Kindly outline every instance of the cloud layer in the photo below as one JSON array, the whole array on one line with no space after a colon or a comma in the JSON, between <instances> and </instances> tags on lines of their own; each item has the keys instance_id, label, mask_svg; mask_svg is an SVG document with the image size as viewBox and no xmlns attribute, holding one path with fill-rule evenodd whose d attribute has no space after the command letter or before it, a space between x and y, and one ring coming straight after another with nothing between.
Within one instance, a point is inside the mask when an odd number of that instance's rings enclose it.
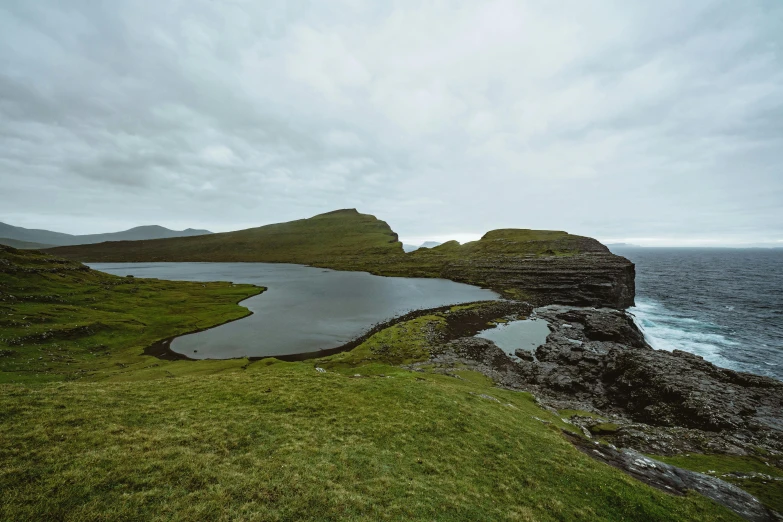
<instances>
[{"instance_id":1,"label":"cloud layer","mask_svg":"<svg viewBox=\"0 0 783 522\"><path fill-rule=\"evenodd\" d=\"M103 232L143 224L230 230L297 218L351 206L386 219L405 239L468 237L498 227L556 228L608 239L734 242L777 241L783 236L783 4L776 0L735 3L710 1L637 3L613 1L359 2L273 2L192 0L177 2L12 1L0 4L0 221L76 233Z\"/></svg>"}]
</instances>

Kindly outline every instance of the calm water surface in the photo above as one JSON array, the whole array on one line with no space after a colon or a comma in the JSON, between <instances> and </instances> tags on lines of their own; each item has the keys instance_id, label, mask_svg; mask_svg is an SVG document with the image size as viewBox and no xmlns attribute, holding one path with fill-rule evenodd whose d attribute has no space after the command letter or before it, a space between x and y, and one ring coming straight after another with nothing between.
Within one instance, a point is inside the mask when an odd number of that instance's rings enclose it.
<instances>
[{"instance_id":1,"label":"calm water surface","mask_svg":"<svg viewBox=\"0 0 783 522\"><path fill-rule=\"evenodd\" d=\"M176 338L170 346L173 351L198 359L213 358L257 357L306 353L341 346L360 336L375 324L414 310L499 298L495 292L442 279L396 278L375 276L362 272L345 272L288 264L251 263L90 263L92 268L116 275L190 281L230 281L236 283L250 283L267 287L267 291L242 302L254 315L209 330Z\"/></svg>"},{"instance_id":2,"label":"calm water surface","mask_svg":"<svg viewBox=\"0 0 783 522\"><path fill-rule=\"evenodd\" d=\"M522 349L533 352L540 346L546 342L546 339L550 332L547 321L540 319L527 319L508 322L510 323L501 324L496 327L479 332L476 336L490 340L507 353L513 354L516 349Z\"/></svg>"}]
</instances>

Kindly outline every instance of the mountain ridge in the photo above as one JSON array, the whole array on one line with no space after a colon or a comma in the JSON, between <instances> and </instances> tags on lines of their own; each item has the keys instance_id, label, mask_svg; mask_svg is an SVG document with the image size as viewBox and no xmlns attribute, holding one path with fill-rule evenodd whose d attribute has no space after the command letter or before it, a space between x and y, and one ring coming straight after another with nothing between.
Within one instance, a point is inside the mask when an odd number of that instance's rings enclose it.
<instances>
[{"instance_id":1,"label":"mountain ridge","mask_svg":"<svg viewBox=\"0 0 783 522\"><path fill-rule=\"evenodd\" d=\"M176 237L186 237L213 234L210 231L190 228L181 231L169 229L159 225L144 225L117 232L94 234L76 235L41 229L29 229L0 222L0 244L20 248L44 248L56 246L68 246L101 243L107 241L130 241L150 239L164 239ZM18 246L4 241L5 240L37 244L42 246Z\"/></svg>"}]
</instances>

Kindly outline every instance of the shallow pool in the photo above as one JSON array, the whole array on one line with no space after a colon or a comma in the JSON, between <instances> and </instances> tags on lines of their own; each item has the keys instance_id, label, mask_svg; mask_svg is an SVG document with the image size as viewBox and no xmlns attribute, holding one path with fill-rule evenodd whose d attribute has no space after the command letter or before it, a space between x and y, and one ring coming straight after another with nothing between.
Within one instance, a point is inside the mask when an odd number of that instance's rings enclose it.
<instances>
[{"instance_id":1,"label":"shallow pool","mask_svg":"<svg viewBox=\"0 0 783 522\"><path fill-rule=\"evenodd\" d=\"M487 339L492 341L505 352L513 354L516 349L522 349L532 351L546 342L546 339L550 332L547 321L535 318L522 320L512 321L480 332L475 336Z\"/></svg>"}]
</instances>

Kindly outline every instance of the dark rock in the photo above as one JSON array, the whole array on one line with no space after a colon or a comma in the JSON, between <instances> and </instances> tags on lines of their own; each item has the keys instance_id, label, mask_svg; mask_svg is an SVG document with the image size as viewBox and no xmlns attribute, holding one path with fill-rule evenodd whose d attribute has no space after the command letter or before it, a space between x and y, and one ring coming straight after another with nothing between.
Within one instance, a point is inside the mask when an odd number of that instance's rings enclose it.
<instances>
[{"instance_id":1,"label":"dark rock","mask_svg":"<svg viewBox=\"0 0 783 522\"><path fill-rule=\"evenodd\" d=\"M530 361L534 361L535 359L534 355L531 351L524 349L520 348L515 350L514 354L518 357L523 360Z\"/></svg>"},{"instance_id":2,"label":"dark rock","mask_svg":"<svg viewBox=\"0 0 783 522\"><path fill-rule=\"evenodd\" d=\"M600 306L622 309L633 306L635 293L635 265L628 260L587 244L585 252L569 256L544 256L498 255L451 261L442 268L441 276L451 280L475 284L479 282L484 286L502 290L512 288L518 290L523 298L539 306L550 304L560 304L582 306Z\"/></svg>"},{"instance_id":3,"label":"dark rock","mask_svg":"<svg viewBox=\"0 0 783 522\"><path fill-rule=\"evenodd\" d=\"M731 454L755 454L759 449L783 459L783 383L772 379L719 368L695 355L679 351L670 352L654 350L647 345L630 317L618 310L573 308L550 306L535 310L536 317L548 321L551 332L532 358L522 351L516 352L520 359L515 362L489 340L469 338L454 340L439 347L431 362L444 365L467 364L504 386L532 392L547 404L556 404L558 409L595 411L618 422L618 430L610 435L612 440L656 454L676 454L679 450Z\"/></svg>"},{"instance_id":4,"label":"dark rock","mask_svg":"<svg viewBox=\"0 0 783 522\"><path fill-rule=\"evenodd\" d=\"M718 478L672 466L645 456L633 450L627 449L620 450L588 441L564 432L579 450L592 457L615 467L646 483L669 493L684 495L690 490L695 491L733 511L747 520L755 522L773 522L779 520L774 513L763 505L754 497L740 488Z\"/></svg>"}]
</instances>

